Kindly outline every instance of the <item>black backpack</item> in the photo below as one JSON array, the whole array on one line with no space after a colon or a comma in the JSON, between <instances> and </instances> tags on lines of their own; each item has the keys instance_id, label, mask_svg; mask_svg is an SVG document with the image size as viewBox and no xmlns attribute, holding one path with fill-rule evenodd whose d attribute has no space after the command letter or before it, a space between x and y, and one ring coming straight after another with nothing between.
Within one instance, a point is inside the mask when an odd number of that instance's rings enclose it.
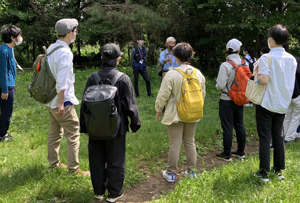
<instances>
[{"instance_id":1,"label":"black backpack","mask_svg":"<svg viewBox=\"0 0 300 203\"><path fill-rule=\"evenodd\" d=\"M249 64L249 68L252 74L253 74L253 71L254 67L253 63L249 62L251 61L246 58L244 58L248 63Z\"/></svg>"},{"instance_id":2,"label":"black backpack","mask_svg":"<svg viewBox=\"0 0 300 203\"><path fill-rule=\"evenodd\" d=\"M118 79L125 73L117 72L111 80L107 79L102 79L96 71L90 75L92 76L97 85L89 86L83 94L82 101L87 108L84 112L84 117L87 130L88 134L91 139L102 140L106 140L115 138L118 133L120 127L121 119L119 114L115 105L115 98L118 93L118 89L115 85Z\"/></svg>"}]
</instances>

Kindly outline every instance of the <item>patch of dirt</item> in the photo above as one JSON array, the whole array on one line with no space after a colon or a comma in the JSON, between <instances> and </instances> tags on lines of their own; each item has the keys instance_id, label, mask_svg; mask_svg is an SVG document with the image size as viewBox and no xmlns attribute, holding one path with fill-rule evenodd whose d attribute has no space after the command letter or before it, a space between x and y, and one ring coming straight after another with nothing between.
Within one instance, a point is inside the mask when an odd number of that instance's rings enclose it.
<instances>
[{"instance_id":1,"label":"patch of dirt","mask_svg":"<svg viewBox=\"0 0 300 203\"><path fill-rule=\"evenodd\" d=\"M178 180L184 177L184 173L186 169L186 165L179 165L177 170L176 175L175 183L169 183L163 178L161 173L153 175L148 175L146 180L142 183L134 186L130 188L124 190L124 197L117 202L136 203L142 203L151 201L157 198L164 193L174 189ZM200 176L203 171L203 161L204 163L204 167L206 171L208 171L214 168L224 164L228 164L228 162L223 161L216 158L215 154L222 152L218 150L219 151L211 151L206 155L202 157L197 159L197 167L199 171L197 175ZM245 146L245 154L247 155L254 152L257 152L259 148L259 143L255 140ZM234 152L237 148L237 143L233 142L232 149ZM89 203L107 202L105 201L100 201L94 200ZM165 161L167 162L167 157Z\"/></svg>"}]
</instances>

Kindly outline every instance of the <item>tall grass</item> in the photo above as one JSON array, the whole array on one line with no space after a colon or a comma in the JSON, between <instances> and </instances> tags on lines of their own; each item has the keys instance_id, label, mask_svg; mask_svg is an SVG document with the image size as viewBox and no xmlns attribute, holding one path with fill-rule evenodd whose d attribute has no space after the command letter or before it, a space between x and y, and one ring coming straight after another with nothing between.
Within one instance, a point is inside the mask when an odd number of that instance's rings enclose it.
<instances>
[{"instance_id":1,"label":"tall grass","mask_svg":"<svg viewBox=\"0 0 300 203\"><path fill-rule=\"evenodd\" d=\"M49 128L49 119L47 110L43 105L30 98L25 86L31 81L32 73L26 72L18 72L13 117L12 115L9 133L16 137L16 141L5 143L0 143L0 202L73 202L87 202L92 198L93 192L89 177L79 177L66 175L65 169L61 169L49 170L47 158L47 136ZM139 109L142 125L141 129L134 135L127 134L126 143L126 175L124 187L129 187L134 184L137 184L146 178L149 172L153 174L159 172L166 167L166 160L161 158L168 154L169 145L168 141L167 128L155 119L155 111L154 107L155 99L147 97L145 83L140 76L139 84L140 92L140 96L137 100L137 104ZM207 79L207 97L205 98L204 115L203 119L199 122L195 138L197 147L198 155L201 156L205 154L210 150L217 148L222 149L222 134L218 113L218 105L219 97L218 93L215 89L215 80ZM77 98L81 100L86 81L90 73L97 69L90 69L88 70L75 70L76 81L75 84L75 91ZM88 143L88 138L82 135L80 138L80 149L79 153L80 169L85 170L89 170L87 145ZM244 118L246 129L248 135L255 134L255 129L254 108L246 108L244 114ZM152 95L156 96L158 92L160 84L160 78L155 72L155 68L150 66ZM66 141L64 138L61 143L60 154L61 163L67 163L66 158ZM128 74L133 81L132 68L120 67L119 70ZM76 106L76 110L79 117L79 112L80 106ZM248 136L248 141L252 139L252 136ZM183 162L184 159L183 152L181 156Z\"/></svg>"}]
</instances>

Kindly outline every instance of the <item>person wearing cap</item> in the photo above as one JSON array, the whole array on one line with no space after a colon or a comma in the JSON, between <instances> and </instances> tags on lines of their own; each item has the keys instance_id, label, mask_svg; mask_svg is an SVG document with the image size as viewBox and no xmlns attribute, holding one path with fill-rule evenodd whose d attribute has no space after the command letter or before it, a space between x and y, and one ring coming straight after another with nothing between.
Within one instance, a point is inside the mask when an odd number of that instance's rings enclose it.
<instances>
[{"instance_id":1,"label":"person wearing cap","mask_svg":"<svg viewBox=\"0 0 300 203\"><path fill-rule=\"evenodd\" d=\"M166 50L165 50L160 53L160 57L159 60L162 65L163 65L163 69L162 78L163 79L166 74L170 69L174 69L174 68L178 67L178 63L176 61L176 57L172 54L172 50L175 46L176 45L176 41L174 37L168 37L166 40Z\"/></svg>"},{"instance_id":2,"label":"person wearing cap","mask_svg":"<svg viewBox=\"0 0 300 203\"><path fill-rule=\"evenodd\" d=\"M246 135L243 120L243 106L239 106L234 103L229 97L228 92L232 84L235 77L235 69L231 64L227 62L223 62L220 66L218 74L217 79L216 89L222 92L221 93L219 104L219 115L223 132L223 152L215 155L217 158L228 162L231 161L231 156L233 156L242 159L246 157L244 152L246 139ZM228 55L225 61L232 60L237 64L241 64L242 60L239 55L241 45L243 44L237 39L231 39L226 46L226 50ZM236 152L231 152L233 133L233 127L235 130L238 144L238 148Z\"/></svg>"},{"instance_id":3,"label":"person wearing cap","mask_svg":"<svg viewBox=\"0 0 300 203\"><path fill-rule=\"evenodd\" d=\"M59 154L60 142L64 135L67 141L67 163L68 175L79 171L79 162L78 158L79 148L79 122L74 105L78 105L79 102L75 95L74 84L75 80L75 76L73 72L73 54L69 46L76 38L78 22L76 19L62 19L56 22L55 29L58 36L57 41L48 48L48 53L60 46L61 47L47 57L50 69L56 81L56 88L57 94L50 102L45 104L49 113L50 125L50 129L48 135L48 154L49 168L53 168L64 165L60 163Z\"/></svg>"},{"instance_id":4,"label":"person wearing cap","mask_svg":"<svg viewBox=\"0 0 300 203\"><path fill-rule=\"evenodd\" d=\"M138 37L137 42L138 45L132 49L130 61L131 65L133 69L134 79L134 84L135 96L137 97L141 96L139 95L138 82L139 74L141 74L141 75L145 81L146 85L147 93L148 97L153 97L153 95L151 93L151 86L149 76L147 70L146 62L147 58L147 49L143 46L145 41L145 39L143 36L139 36L141 37Z\"/></svg>"},{"instance_id":5,"label":"person wearing cap","mask_svg":"<svg viewBox=\"0 0 300 203\"><path fill-rule=\"evenodd\" d=\"M121 116L120 128L119 131L114 139L106 140L96 140L89 136L89 160L91 176L91 179L94 191L94 197L99 200L105 199L105 191L107 190L109 194L106 200L110 202L114 202L123 197L123 189L122 191L125 175L125 159L126 137L126 133L129 132L129 126L131 129L131 136L140 128L141 123L131 81L127 74L123 74L118 80L115 85L118 89L118 93L114 99L118 112ZM121 52L119 46L115 44L106 44L101 48L102 68L96 73L102 78L106 78L110 80L119 72L116 67L121 59ZM88 108L82 102L80 112L80 132L88 135L87 129L83 112ZM96 85L94 78L90 75L87 81L85 89L92 85ZM129 123L128 117L131 119Z\"/></svg>"},{"instance_id":6,"label":"person wearing cap","mask_svg":"<svg viewBox=\"0 0 300 203\"><path fill-rule=\"evenodd\" d=\"M14 55L14 47L22 43L23 39L21 35L22 33L21 29L13 25L4 25L1 29L1 37L4 42L0 47L0 96L1 94L0 103L1 108L0 123L0 141L9 141L15 138L8 133L10 123L10 119L13 112L13 108L15 89L15 85L17 72L16 68L17 64Z\"/></svg>"}]
</instances>

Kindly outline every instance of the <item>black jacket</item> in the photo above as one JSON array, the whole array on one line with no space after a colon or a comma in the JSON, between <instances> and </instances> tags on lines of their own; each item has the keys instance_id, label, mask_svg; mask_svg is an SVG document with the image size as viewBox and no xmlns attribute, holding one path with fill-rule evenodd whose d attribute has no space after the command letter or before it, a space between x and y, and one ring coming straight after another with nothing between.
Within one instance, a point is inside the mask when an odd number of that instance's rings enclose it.
<instances>
[{"instance_id":1,"label":"black jacket","mask_svg":"<svg viewBox=\"0 0 300 203\"><path fill-rule=\"evenodd\" d=\"M117 107L118 112L121 116L121 124L118 135L125 135L129 130L128 126L130 126L132 132L136 132L140 128L141 124L138 109L136 103L135 97L133 93L133 89L131 81L129 77L125 74L123 74L116 83L115 87L116 86L118 90L118 94L115 98L115 103ZM98 71L98 73L102 79L105 78L111 79L118 71L115 67L105 67ZM85 104L81 102L80 117L80 133L87 133L84 116L84 112L87 108ZM90 75L87 81L84 93L88 86L96 85L94 80ZM129 117L131 121L129 125L128 117Z\"/></svg>"}]
</instances>

